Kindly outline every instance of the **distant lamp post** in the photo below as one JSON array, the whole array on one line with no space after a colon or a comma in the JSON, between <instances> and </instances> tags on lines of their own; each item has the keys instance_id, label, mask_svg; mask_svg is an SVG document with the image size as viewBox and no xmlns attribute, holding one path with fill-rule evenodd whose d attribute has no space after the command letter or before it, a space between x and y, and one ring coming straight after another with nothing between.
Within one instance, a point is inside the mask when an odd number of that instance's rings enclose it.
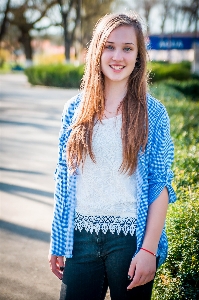
<instances>
[{"instance_id":1,"label":"distant lamp post","mask_svg":"<svg viewBox=\"0 0 199 300\"><path fill-rule=\"evenodd\" d=\"M196 41L193 45L194 55L194 59L192 63L192 73L194 73L198 75L199 75L199 42L197 43Z\"/></svg>"}]
</instances>

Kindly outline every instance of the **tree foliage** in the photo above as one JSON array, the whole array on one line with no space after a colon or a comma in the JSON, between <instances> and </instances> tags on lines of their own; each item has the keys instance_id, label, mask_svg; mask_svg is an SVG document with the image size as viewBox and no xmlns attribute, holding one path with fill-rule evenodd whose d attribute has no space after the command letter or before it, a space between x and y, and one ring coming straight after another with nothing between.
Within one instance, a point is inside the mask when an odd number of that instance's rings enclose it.
<instances>
[{"instance_id":1,"label":"tree foliage","mask_svg":"<svg viewBox=\"0 0 199 300\"><path fill-rule=\"evenodd\" d=\"M92 30L94 26L98 20L100 18L104 15L111 12L112 5L114 4L115 0L83 0L82 3L82 10L81 12L82 16L81 23L82 21L81 28L81 34L82 42L85 47L87 43L88 43L92 35Z\"/></svg>"},{"instance_id":2,"label":"tree foliage","mask_svg":"<svg viewBox=\"0 0 199 300\"><path fill-rule=\"evenodd\" d=\"M6 33L6 28L12 30L13 27L17 27L19 34L18 41L23 45L26 59L31 61L33 53L31 43L32 39L31 32L32 29L36 29L35 25L46 15L48 11L52 6L56 4L56 0L42 0L44 1L36 0L26 0L22 2L13 2L8 0L7 2L1 29L1 41Z\"/></svg>"},{"instance_id":3,"label":"tree foliage","mask_svg":"<svg viewBox=\"0 0 199 300\"><path fill-rule=\"evenodd\" d=\"M188 0L190 1L184 0L181 5L180 8L186 17L187 14L188 20L188 26L190 29L193 24L193 30L197 33L199 29L199 1L197 0Z\"/></svg>"},{"instance_id":4,"label":"tree foliage","mask_svg":"<svg viewBox=\"0 0 199 300\"><path fill-rule=\"evenodd\" d=\"M32 46L33 30L41 31L51 26L58 26L63 28L65 47L65 57L69 62L70 56L70 47L75 45L76 51L86 47L91 38L93 27L97 20L105 14L110 12L117 7L117 11L122 11L132 9L137 11L145 20L148 27L148 33L150 33L151 16L154 8L158 9L158 15L160 22L159 31L165 33L166 24L171 23L173 32L185 28L193 31L198 32L199 14L199 4L198 0L142 0L138 1L122 0L33 0L22 0L18 1L8 0L2 0L0 10L0 20L1 24L0 35L0 42L8 40L8 35L12 37L11 43L12 48L20 44L23 46L25 55L27 60L32 60L33 53ZM43 19L47 20L45 27ZM121 6L119 10L117 4ZM183 24L187 26L182 27Z\"/></svg>"},{"instance_id":5,"label":"tree foliage","mask_svg":"<svg viewBox=\"0 0 199 300\"><path fill-rule=\"evenodd\" d=\"M136 1L126 0L127 7L131 9L138 11L145 20L148 26L148 32L150 33L152 23L154 23L154 19L152 18L154 10L158 11L157 17L160 21L160 25L159 29L157 27L157 34L159 30L159 32L164 33L166 29L166 23L170 25L170 29L172 25L172 31L176 32L177 31L188 31L186 30L198 32L199 20L199 0L144 0Z\"/></svg>"},{"instance_id":6,"label":"tree foliage","mask_svg":"<svg viewBox=\"0 0 199 300\"><path fill-rule=\"evenodd\" d=\"M17 30L19 34L16 35L18 42L22 44L27 60L32 60L33 51L31 45L32 37L31 30L42 30L52 25L57 26L62 26L63 28L65 45L65 54L66 60L70 60L70 47L76 42L85 45L91 37L94 23L103 15L111 11L111 6L114 0L90 0L92 1L84 0L25 0L14 3L10 0L5 1L5 7L1 13L3 15L0 33L0 41L2 41L8 31ZM60 15L57 22L50 14L52 8L56 8ZM45 26L38 25L44 17L48 17L49 25Z\"/></svg>"}]
</instances>

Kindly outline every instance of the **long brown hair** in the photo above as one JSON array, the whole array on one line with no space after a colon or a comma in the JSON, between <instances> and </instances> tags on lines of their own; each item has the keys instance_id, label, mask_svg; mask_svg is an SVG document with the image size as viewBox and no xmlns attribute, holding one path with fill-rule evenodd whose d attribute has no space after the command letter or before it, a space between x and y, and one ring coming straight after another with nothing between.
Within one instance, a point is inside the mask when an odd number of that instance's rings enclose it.
<instances>
[{"instance_id":1,"label":"long brown hair","mask_svg":"<svg viewBox=\"0 0 199 300\"><path fill-rule=\"evenodd\" d=\"M101 71L101 67L100 63L101 55L108 37L114 28L124 25L132 26L135 31L137 40L138 52L137 61L128 81L127 93L122 102L122 134L123 160L119 171L132 175L136 168L138 153L141 148L143 152L147 144L148 132L148 123L146 98L147 86L146 57L146 49L143 31L141 24L136 14L108 14L99 20L94 29L93 35L88 50L86 58L86 65L81 87L83 93L81 102L76 119L72 126L72 131L67 144L67 161L69 167L73 173L85 160L86 155L90 155L91 159L95 162L95 157L92 148L92 139L93 129L96 118L101 121L102 120L105 106L104 93L104 77Z\"/></svg>"}]
</instances>

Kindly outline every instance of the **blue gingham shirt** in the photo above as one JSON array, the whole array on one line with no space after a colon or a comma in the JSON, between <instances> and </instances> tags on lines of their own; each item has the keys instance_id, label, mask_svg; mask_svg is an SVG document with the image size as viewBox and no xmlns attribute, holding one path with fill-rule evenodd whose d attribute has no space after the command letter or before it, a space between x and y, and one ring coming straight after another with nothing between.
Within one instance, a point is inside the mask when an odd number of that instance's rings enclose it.
<instances>
[{"instance_id":1,"label":"blue gingham shirt","mask_svg":"<svg viewBox=\"0 0 199 300\"><path fill-rule=\"evenodd\" d=\"M169 118L165 108L160 102L148 94L147 96L149 128L148 142L144 154L140 151L138 157L138 165L136 170L137 192L137 225L136 229L137 243L137 253L142 245L145 233L148 209L150 205L160 194L165 186L169 194L169 203L174 202L176 198L171 182L173 178L173 174L171 170L171 166L174 154L174 149L170 134L170 129ZM62 117L62 124L59 139L59 154L55 177L56 182L55 189L55 201L51 235L51 243L50 250L51 254L58 256L64 256L68 258L72 257L73 248L74 222L76 198L76 175L70 173L67 167L66 156L66 144L71 131L70 126L74 119L74 115L81 101L81 93L68 101L65 105ZM167 254L168 243L164 227L161 235L156 255L160 256L159 266L165 261Z\"/></svg>"}]
</instances>

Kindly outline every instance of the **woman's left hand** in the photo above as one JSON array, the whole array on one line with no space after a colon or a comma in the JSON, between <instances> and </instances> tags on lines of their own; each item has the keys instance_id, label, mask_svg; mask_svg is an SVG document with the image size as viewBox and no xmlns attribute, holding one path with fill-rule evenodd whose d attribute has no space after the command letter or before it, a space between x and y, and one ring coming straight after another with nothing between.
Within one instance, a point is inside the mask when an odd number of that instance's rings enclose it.
<instances>
[{"instance_id":1,"label":"woman's left hand","mask_svg":"<svg viewBox=\"0 0 199 300\"><path fill-rule=\"evenodd\" d=\"M140 250L134 258L132 259L128 273L128 275L132 278L129 280L132 280L128 287L127 286L127 290L131 289L137 286L143 285L153 280L156 272L156 257L151 254L146 252L147 251Z\"/></svg>"}]
</instances>

